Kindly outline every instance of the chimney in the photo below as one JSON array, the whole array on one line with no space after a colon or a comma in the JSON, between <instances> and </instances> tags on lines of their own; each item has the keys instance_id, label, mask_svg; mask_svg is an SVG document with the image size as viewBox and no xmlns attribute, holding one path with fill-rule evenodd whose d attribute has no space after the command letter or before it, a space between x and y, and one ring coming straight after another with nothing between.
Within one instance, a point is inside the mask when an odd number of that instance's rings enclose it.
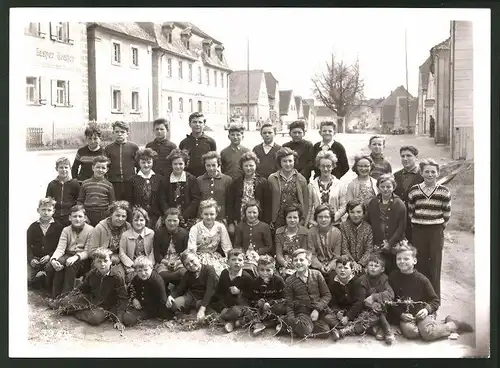
<instances>
[{"instance_id":1,"label":"chimney","mask_svg":"<svg viewBox=\"0 0 500 368\"><path fill-rule=\"evenodd\" d=\"M223 54L224 48L222 44L219 44L215 46L215 52L217 56L220 61L223 61Z\"/></svg>"},{"instance_id":2,"label":"chimney","mask_svg":"<svg viewBox=\"0 0 500 368\"><path fill-rule=\"evenodd\" d=\"M204 39L202 43L203 51L206 56L210 58L211 56L211 51L212 41L209 39Z\"/></svg>"}]
</instances>

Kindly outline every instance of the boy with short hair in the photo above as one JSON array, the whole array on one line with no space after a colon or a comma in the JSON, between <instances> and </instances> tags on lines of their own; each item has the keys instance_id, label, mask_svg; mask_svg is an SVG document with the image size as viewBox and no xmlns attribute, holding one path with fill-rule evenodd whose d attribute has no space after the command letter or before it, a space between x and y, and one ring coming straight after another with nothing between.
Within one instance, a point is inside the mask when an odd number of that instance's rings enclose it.
<instances>
[{"instance_id":1,"label":"boy with short hair","mask_svg":"<svg viewBox=\"0 0 500 368\"><path fill-rule=\"evenodd\" d=\"M115 320L114 327L120 330L124 330L124 326L131 326L137 323L137 318L127 310L128 299L128 295L123 277L122 277L111 268L111 253L108 249L102 248L98 248L92 253L93 263L94 267L90 271L85 277L82 283L71 293L66 296L49 302L49 307L53 309L62 308L68 314L74 314L76 318L89 324L97 326L102 324L111 316Z\"/></svg>"},{"instance_id":2,"label":"boy with short hair","mask_svg":"<svg viewBox=\"0 0 500 368\"><path fill-rule=\"evenodd\" d=\"M311 261L311 253L304 249L297 249L292 254L294 267L297 272L287 277L285 284L285 292L287 315L287 323L291 328L293 333L300 337L304 337L313 333L320 338L327 338L330 330L334 325L334 318L328 305L331 299L330 291L324 278L320 271L309 268Z\"/></svg>"},{"instance_id":3,"label":"boy with short hair","mask_svg":"<svg viewBox=\"0 0 500 368\"><path fill-rule=\"evenodd\" d=\"M133 175L140 169L138 164L135 159L135 155L139 148L137 144L127 141L129 130L129 126L126 122L120 121L115 121L112 125L115 141L105 147L105 154L110 160L110 165L108 175L108 179L113 185L116 199L130 201L131 193L131 185L130 180Z\"/></svg>"},{"instance_id":4,"label":"boy with short hair","mask_svg":"<svg viewBox=\"0 0 500 368\"><path fill-rule=\"evenodd\" d=\"M276 155L277 151L282 147L274 142L274 138L276 134L276 128L270 123L266 123L262 125L260 130L260 134L263 140L263 143L256 145L252 150L256 155L261 163L257 167L257 174L267 179L271 174L279 170L278 164L276 160Z\"/></svg>"},{"instance_id":5,"label":"boy with short hair","mask_svg":"<svg viewBox=\"0 0 500 368\"><path fill-rule=\"evenodd\" d=\"M57 247L58 243L63 227L60 223L56 222L53 217L55 202L52 198L44 198L39 201L37 211L40 215L39 219L31 224L27 230L27 272L28 286L34 286L43 285L48 291L52 291L53 276L53 272L49 262L51 255Z\"/></svg>"},{"instance_id":6,"label":"boy with short hair","mask_svg":"<svg viewBox=\"0 0 500 368\"><path fill-rule=\"evenodd\" d=\"M130 293L133 309L131 312L136 318L144 320L153 318L172 319L173 315L166 307L167 297L165 285L161 276L153 268L153 262L146 256L139 256L134 261L133 267L135 275L130 284Z\"/></svg>"},{"instance_id":7,"label":"boy with short hair","mask_svg":"<svg viewBox=\"0 0 500 368\"><path fill-rule=\"evenodd\" d=\"M170 169L168 163L167 157L173 149L177 148L176 144L170 141L167 137L169 127L169 123L166 119L160 118L153 121L153 129L155 133L155 139L152 141L146 144L145 148L149 148L153 150L157 153L157 157L153 162L152 170L158 175L164 176L168 173Z\"/></svg>"},{"instance_id":8,"label":"boy with short hair","mask_svg":"<svg viewBox=\"0 0 500 368\"><path fill-rule=\"evenodd\" d=\"M204 131L206 120L203 114L199 112L194 112L189 117L189 123L192 133L188 135L180 142L179 147L180 150L186 150L189 154L189 162L186 171L198 178L200 176L205 172L202 156L204 154L211 151L217 151L216 143L214 139L204 134Z\"/></svg>"},{"instance_id":9,"label":"boy with short hair","mask_svg":"<svg viewBox=\"0 0 500 368\"><path fill-rule=\"evenodd\" d=\"M58 176L48 184L46 192L46 197L50 197L54 198L56 202L55 207L54 219L62 225L67 227L70 223L69 216L71 207L76 204L80 189L80 185L76 179L70 177L70 161L66 157L62 157L56 160L56 171L58 172Z\"/></svg>"},{"instance_id":10,"label":"boy with short hair","mask_svg":"<svg viewBox=\"0 0 500 368\"><path fill-rule=\"evenodd\" d=\"M383 174L388 174L392 173L392 168L390 162L384 158L383 151L385 144L385 138L379 135L375 135L370 138L369 143L369 147L371 151L370 157L371 157L374 163L374 167L370 174L371 178L377 179Z\"/></svg>"},{"instance_id":11,"label":"boy with short hair","mask_svg":"<svg viewBox=\"0 0 500 368\"><path fill-rule=\"evenodd\" d=\"M108 170L109 159L104 156L98 156L93 159L92 169L94 174L93 177L84 181L81 186L77 202L79 204L84 206L87 217L91 225L95 227L99 222L109 216L109 212L108 208L111 203L115 201L115 194L113 185L104 177Z\"/></svg>"},{"instance_id":12,"label":"boy with short hair","mask_svg":"<svg viewBox=\"0 0 500 368\"><path fill-rule=\"evenodd\" d=\"M314 167L313 160L313 146L311 142L307 140L303 139L305 132L305 126L304 122L299 120L292 122L289 126L289 133L292 140L283 144L283 147L287 147L295 151L298 155L298 159L295 164L295 168L298 172L304 176L308 182L311 175L311 171Z\"/></svg>"},{"instance_id":13,"label":"boy with short hair","mask_svg":"<svg viewBox=\"0 0 500 368\"><path fill-rule=\"evenodd\" d=\"M230 145L222 150L220 155L221 157L221 172L231 177L233 180L241 176L243 172L240 165L240 159L243 154L250 151L249 149L241 145L241 142L244 136L244 127L239 124L230 124L228 132L228 137L230 141Z\"/></svg>"},{"instance_id":14,"label":"boy with short hair","mask_svg":"<svg viewBox=\"0 0 500 368\"><path fill-rule=\"evenodd\" d=\"M101 131L97 124L89 124L85 130L84 134L87 142L87 145L78 149L71 170L72 177L78 180L80 184L85 180L91 178L93 175L92 167L94 157L101 156L104 154L104 148L100 146Z\"/></svg>"},{"instance_id":15,"label":"boy with short hair","mask_svg":"<svg viewBox=\"0 0 500 368\"><path fill-rule=\"evenodd\" d=\"M429 279L414 268L417 263L417 252L416 248L408 244L404 244L396 249L396 262L398 269L393 271L389 277L389 282L395 293L395 297L396 301L407 301L411 300L414 304L409 306L408 313L404 305L395 305L391 307L389 313L390 321L395 324L399 324L402 333L406 338L411 339L421 338L425 341L431 341L442 338L447 337L452 333L465 332L473 332L472 326L467 323L459 321L451 316L447 316L444 323L438 323L435 318L435 314L440 305L440 300L438 296L435 292Z\"/></svg>"},{"instance_id":16,"label":"boy with short hair","mask_svg":"<svg viewBox=\"0 0 500 368\"><path fill-rule=\"evenodd\" d=\"M357 279L355 283L355 299L351 309L354 320L344 327L332 330L332 336L335 341L346 336L356 334L361 334L374 327L379 324L380 328L376 330L377 339L385 339L385 342L390 345L396 340L387 321L384 311L384 303L391 301L394 297L394 292L389 284L388 277L384 272L385 260L378 254L374 254L369 257L367 264L366 272Z\"/></svg>"},{"instance_id":17,"label":"boy with short hair","mask_svg":"<svg viewBox=\"0 0 500 368\"><path fill-rule=\"evenodd\" d=\"M319 152L323 150L326 151L330 150L335 154L338 160L335 167L332 172L335 177L339 179L347 172L349 171L349 166L346 151L342 144L334 139L336 127L335 121L321 121L320 126L319 133L322 137L322 141L315 143L313 147L312 158L314 162ZM320 171L318 167L314 167L315 178L320 176Z\"/></svg>"},{"instance_id":18,"label":"boy with short hair","mask_svg":"<svg viewBox=\"0 0 500 368\"><path fill-rule=\"evenodd\" d=\"M224 328L227 332L232 332L241 320L245 313L245 309L249 304L248 300L250 289L250 284L253 278L247 271L243 269L244 261L244 253L242 249L238 249L232 248L228 254L228 264L229 268L223 270L219 278L214 297L214 302L213 306L216 311L220 311L220 316L222 320L226 321Z\"/></svg>"},{"instance_id":19,"label":"boy with short hair","mask_svg":"<svg viewBox=\"0 0 500 368\"><path fill-rule=\"evenodd\" d=\"M76 205L71 208L70 214L71 224L63 229L56 249L50 258L50 264L55 271L52 292L54 298L61 294L64 294L73 290L76 278L83 276L90 269L90 263L88 260L88 246L93 227L85 223L85 211L82 205Z\"/></svg>"}]
</instances>

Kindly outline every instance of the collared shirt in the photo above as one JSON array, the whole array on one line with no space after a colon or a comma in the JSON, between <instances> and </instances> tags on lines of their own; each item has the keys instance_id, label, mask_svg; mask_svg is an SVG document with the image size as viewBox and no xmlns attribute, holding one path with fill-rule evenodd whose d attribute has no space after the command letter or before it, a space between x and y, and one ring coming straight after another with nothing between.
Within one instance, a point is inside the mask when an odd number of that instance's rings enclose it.
<instances>
[{"instance_id":1,"label":"collared shirt","mask_svg":"<svg viewBox=\"0 0 500 368\"><path fill-rule=\"evenodd\" d=\"M170 178L170 183L186 182L186 173L187 172L183 171L180 177L175 176L173 172L171 173Z\"/></svg>"},{"instance_id":2,"label":"collared shirt","mask_svg":"<svg viewBox=\"0 0 500 368\"><path fill-rule=\"evenodd\" d=\"M239 160L244 153L249 152L249 149L241 145L237 148L230 145L222 150L220 154L221 160L221 172L229 176L233 179L239 178L243 172L240 166Z\"/></svg>"},{"instance_id":3,"label":"collared shirt","mask_svg":"<svg viewBox=\"0 0 500 368\"><path fill-rule=\"evenodd\" d=\"M243 273L243 268L241 268L237 274L233 276L231 274L228 269L228 271L229 279L232 280L238 277L241 277Z\"/></svg>"},{"instance_id":4,"label":"collared shirt","mask_svg":"<svg viewBox=\"0 0 500 368\"><path fill-rule=\"evenodd\" d=\"M306 284L307 284L308 279L309 275L309 270L306 270L305 274L303 275L299 275L297 272L296 275L297 277Z\"/></svg>"},{"instance_id":5,"label":"collared shirt","mask_svg":"<svg viewBox=\"0 0 500 368\"><path fill-rule=\"evenodd\" d=\"M48 223L45 224L40 221L40 219L37 220L37 221L39 224L44 236L46 235L47 231L49 228L51 224L55 222L54 218L51 218Z\"/></svg>"},{"instance_id":6,"label":"collared shirt","mask_svg":"<svg viewBox=\"0 0 500 368\"><path fill-rule=\"evenodd\" d=\"M155 172L152 170L150 171L148 175L146 175L141 171L143 170L139 171L137 175L138 175L148 180L150 180L153 175L155 175Z\"/></svg>"},{"instance_id":7,"label":"collared shirt","mask_svg":"<svg viewBox=\"0 0 500 368\"><path fill-rule=\"evenodd\" d=\"M294 177L297 176L297 172L298 173L296 169L293 169L293 171L291 175L287 178L283 173L282 170L280 170L279 175L282 180L286 183L287 183L295 179Z\"/></svg>"},{"instance_id":8,"label":"collared shirt","mask_svg":"<svg viewBox=\"0 0 500 368\"><path fill-rule=\"evenodd\" d=\"M338 276L338 275L335 276L334 281L339 283L344 286L348 284L354 277L354 274L351 274L349 278L346 282L343 282Z\"/></svg>"},{"instance_id":9,"label":"collared shirt","mask_svg":"<svg viewBox=\"0 0 500 368\"><path fill-rule=\"evenodd\" d=\"M392 169L391 165L388 160L387 161L382 153L379 156L375 157L372 152L370 155L374 163L374 167L370 174L372 178L376 179L382 175L385 174L392 173Z\"/></svg>"},{"instance_id":10,"label":"collared shirt","mask_svg":"<svg viewBox=\"0 0 500 368\"><path fill-rule=\"evenodd\" d=\"M216 143L214 139L208 136L203 133L200 137L195 137L191 134L188 134L185 139L182 140L179 145L179 149L183 150L187 150L189 153L189 163L186 169L186 171L190 173L196 177L203 175L205 169L204 164L202 160L202 155L211 151L216 151L217 149Z\"/></svg>"},{"instance_id":11,"label":"collared shirt","mask_svg":"<svg viewBox=\"0 0 500 368\"><path fill-rule=\"evenodd\" d=\"M415 165L411 170L406 170L404 167L402 172L403 184L402 182L403 190L406 192L412 184L414 176L418 174L419 170L418 166Z\"/></svg>"},{"instance_id":12,"label":"collared shirt","mask_svg":"<svg viewBox=\"0 0 500 368\"><path fill-rule=\"evenodd\" d=\"M263 143L263 149L265 154L268 154L270 150L274 147L275 143L273 142L269 145L265 143Z\"/></svg>"},{"instance_id":13,"label":"collared shirt","mask_svg":"<svg viewBox=\"0 0 500 368\"><path fill-rule=\"evenodd\" d=\"M333 139L331 142L327 143L322 141L320 145L321 149L325 151L326 151L330 150L332 146L335 141Z\"/></svg>"}]
</instances>

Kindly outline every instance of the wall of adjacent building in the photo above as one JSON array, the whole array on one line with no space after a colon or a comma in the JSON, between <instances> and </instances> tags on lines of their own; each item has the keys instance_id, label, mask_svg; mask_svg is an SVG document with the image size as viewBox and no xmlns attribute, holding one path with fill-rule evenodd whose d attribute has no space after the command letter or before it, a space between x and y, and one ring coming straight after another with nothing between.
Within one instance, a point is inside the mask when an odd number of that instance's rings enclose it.
<instances>
[{"instance_id":1,"label":"wall of adjacent building","mask_svg":"<svg viewBox=\"0 0 500 368\"><path fill-rule=\"evenodd\" d=\"M450 144L450 69L449 65L450 59L450 49L440 49L435 59L434 69L436 74L436 91L435 114L436 127L435 136L435 142L441 144Z\"/></svg>"}]
</instances>

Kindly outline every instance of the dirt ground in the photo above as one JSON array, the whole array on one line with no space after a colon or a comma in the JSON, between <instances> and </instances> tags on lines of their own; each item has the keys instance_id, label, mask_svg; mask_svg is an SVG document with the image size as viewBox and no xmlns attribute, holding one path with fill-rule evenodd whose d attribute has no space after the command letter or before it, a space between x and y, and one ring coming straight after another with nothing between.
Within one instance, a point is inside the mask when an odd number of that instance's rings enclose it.
<instances>
[{"instance_id":1,"label":"dirt ground","mask_svg":"<svg viewBox=\"0 0 500 368\"><path fill-rule=\"evenodd\" d=\"M115 356L124 352L132 356L227 356L259 356L362 357L374 356L380 357L405 356L409 357L452 356L469 356L475 348L475 334L462 335L456 340L443 340L428 344L418 341L407 341L398 335L396 345L389 347L369 336L353 337L334 343L330 340L292 341L286 337L272 337L271 331L265 331L263 335L255 338L251 337L247 331L237 331L227 335L221 331L201 330L186 332L173 331L156 321L147 321L135 327L126 329L122 335L108 323L98 327L87 326L71 317L61 317L46 307L46 301L35 292L28 292L29 344L34 354L45 356L56 344L58 353L65 355L71 352L94 356ZM438 318L443 319L447 314L475 323L474 234L470 231L474 225L473 168L460 174L448 185L453 192L452 219L445 237L442 276L442 296L441 307L438 312ZM434 145L429 138L409 136L388 136L385 154L393 166L393 171L400 170L399 149L401 145L414 145L420 149L420 158L434 157L442 164L449 164L449 148ZM67 155L72 161L75 151L46 153L29 153L33 159L37 159L44 171L47 180L38 182L38 190L34 190L29 199L30 206L34 207L37 199L44 194L45 186L56 173L49 170L58 156ZM369 134L338 135L337 139L345 145L351 164L354 154L367 148ZM257 133L248 133L245 137L245 145L252 147L260 141ZM305 137L313 141L320 140L317 132L311 131ZM26 225L36 219L36 211ZM220 143L220 148L226 145L227 138ZM278 137L278 143L288 140ZM162 350L160 346L168 347L168 351ZM161 349L151 354L155 347ZM186 350L186 341L190 350Z\"/></svg>"}]
</instances>

